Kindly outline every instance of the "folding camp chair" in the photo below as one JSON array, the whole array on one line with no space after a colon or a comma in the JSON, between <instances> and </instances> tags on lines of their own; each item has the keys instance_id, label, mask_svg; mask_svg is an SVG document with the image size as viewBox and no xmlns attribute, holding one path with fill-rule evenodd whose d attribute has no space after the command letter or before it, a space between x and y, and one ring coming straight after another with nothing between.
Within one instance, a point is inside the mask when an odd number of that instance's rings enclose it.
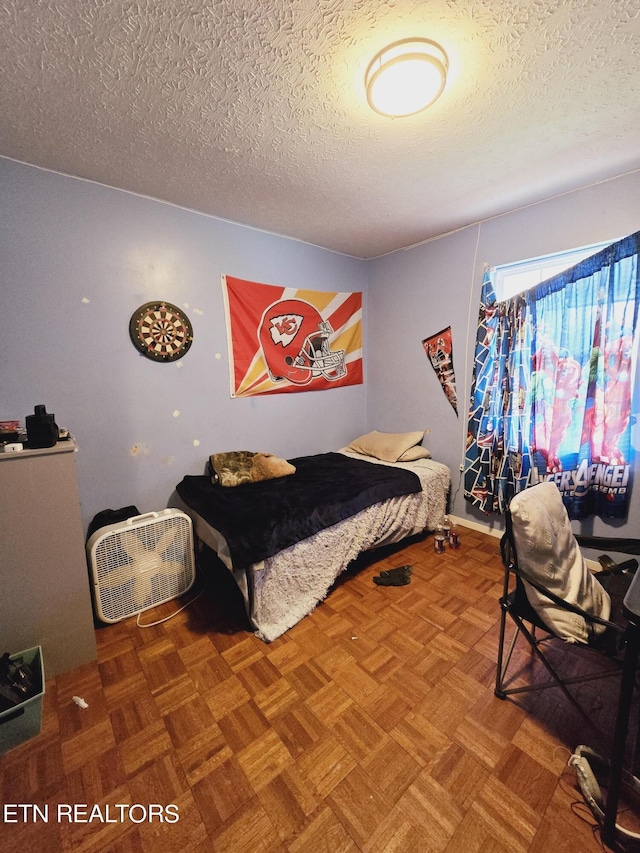
<instances>
[{"instance_id":1,"label":"folding camp chair","mask_svg":"<svg viewBox=\"0 0 640 853\"><path fill-rule=\"evenodd\" d=\"M566 686L605 677L622 672L613 741L609 760L586 745L577 746L568 763L574 768L586 803L601 826L603 841L608 844L640 841L640 833L617 824L618 805L623 785L640 801L640 780L624 768L628 728L640 653L640 573L635 574L639 562L633 558L617 564L604 554L598 559L604 570L596 573L588 572L557 487L551 483L541 483L513 497L506 515L505 533L501 541L501 553L505 572L503 594L500 600L501 620L495 694L502 699L510 695L558 686L589 723L590 717ZM542 643L554 640L573 643L578 648L583 647L600 658L598 669L578 675L560 675L541 648ZM532 681L524 685L510 686L509 667L517 638L522 635L551 678L543 683ZM610 546L621 553L640 553L638 540L622 540L619 549L614 539L585 537L581 541L588 546ZM515 628L509 647L505 653L507 618L513 621ZM606 780L607 794L605 798L598 781L598 776ZM603 655L612 665L600 669Z\"/></svg>"},{"instance_id":2,"label":"folding camp chair","mask_svg":"<svg viewBox=\"0 0 640 853\"><path fill-rule=\"evenodd\" d=\"M638 564L634 558L617 565L603 556L607 568L598 573L591 573L585 564L558 489L553 483L541 483L515 495L506 514L506 529L501 541L502 561L505 569L503 594L500 600L501 616L495 695L502 699L509 695L559 687L585 717L585 712L566 686L606 677L620 672L624 643L625 621L622 617L622 601ZM544 644L553 640L568 642L599 652L610 660L611 666L598 654L597 668L577 675L566 674L560 675L544 650ZM535 680L513 686L509 668L517 639L520 635L525 639L534 655L543 664L551 679L542 683ZM515 628L509 647L505 650L508 618L514 623Z\"/></svg>"}]
</instances>

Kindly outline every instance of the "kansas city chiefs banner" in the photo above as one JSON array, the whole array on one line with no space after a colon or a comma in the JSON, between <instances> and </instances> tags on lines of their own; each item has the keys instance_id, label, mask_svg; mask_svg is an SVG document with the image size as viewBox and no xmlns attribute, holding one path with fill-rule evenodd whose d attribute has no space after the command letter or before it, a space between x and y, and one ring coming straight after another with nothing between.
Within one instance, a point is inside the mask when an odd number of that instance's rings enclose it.
<instances>
[{"instance_id":1,"label":"kansas city chiefs banner","mask_svg":"<svg viewBox=\"0 0 640 853\"><path fill-rule=\"evenodd\" d=\"M222 282L227 327L232 397L319 390L363 383L362 344L362 293L323 292L261 284L223 275Z\"/></svg>"},{"instance_id":2,"label":"kansas city chiefs banner","mask_svg":"<svg viewBox=\"0 0 640 853\"><path fill-rule=\"evenodd\" d=\"M451 327L450 326L423 340L422 344L446 396L457 415L457 396L453 364Z\"/></svg>"}]
</instances>

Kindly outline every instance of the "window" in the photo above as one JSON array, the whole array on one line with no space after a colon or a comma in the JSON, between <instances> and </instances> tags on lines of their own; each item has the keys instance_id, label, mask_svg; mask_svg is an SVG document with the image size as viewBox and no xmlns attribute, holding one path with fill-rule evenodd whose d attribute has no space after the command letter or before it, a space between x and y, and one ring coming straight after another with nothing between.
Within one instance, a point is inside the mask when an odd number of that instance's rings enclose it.
<instances>
[{"instance_id":1,"label":"window","mask_svg":"<svg viewBox=\"0 0 640 853\"><path fill-rule=\"evenodd\" d=\"M478 324L465 462L465 498L484 512L504 512L512 495L543 480L556 482L571 518L580 519L593 515L609 518L626 518L632 475L631 429L637 417L633 408L638 342L636 331L640 298L640 231L603 248L596 246L485 271ZM502 277L502 298L496 299L495 283ZM505 284L519 292L504 299ZM579 252L587 256L574 262Z\"/></svg>"},{"instance_id":2,"label":"window","mask_svg":"<svg viewBox=\"0 0 640 853\"><path fill-rule=\"evenodd\" d=\"M496 266L493 275L494 290L498 301L503 301L548 279L571 267L609 245L610 241L596 244L508 264Z\"/></svg>"}]
</instances>

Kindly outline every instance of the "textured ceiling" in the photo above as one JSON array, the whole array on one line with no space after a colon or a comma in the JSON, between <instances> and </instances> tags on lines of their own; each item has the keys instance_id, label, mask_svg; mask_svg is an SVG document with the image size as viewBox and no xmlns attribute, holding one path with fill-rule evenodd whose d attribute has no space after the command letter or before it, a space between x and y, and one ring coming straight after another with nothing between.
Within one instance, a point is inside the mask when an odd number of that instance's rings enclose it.
<instances>
[{"instance_id":1,"label":"textured ceiling","mask_svg":"<svg viewBox=\"0 0 640 853\"><path fill-rule=\"evenodd\" d=\"M254 0L0 0L0 155L110 185L360 257L373 257L544 198L640 167L640 0ZM446 49L450 63L449 82L439 102L418 116L390 121L369 110L363 90L364 71L373 54L391 41L414 34L434 39Z\"/></svg>"}]
</instances>

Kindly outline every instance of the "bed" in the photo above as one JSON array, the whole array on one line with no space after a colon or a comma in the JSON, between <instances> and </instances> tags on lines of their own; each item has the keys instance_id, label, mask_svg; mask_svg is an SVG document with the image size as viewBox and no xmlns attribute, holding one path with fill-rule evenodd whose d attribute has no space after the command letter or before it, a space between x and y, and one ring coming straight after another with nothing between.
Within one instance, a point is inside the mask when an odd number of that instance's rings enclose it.
<instances>
[{"instance_id":1,"label":"bed","mask_svg":"<svg viewBox=\"0 0 640 853\"><path fill-rule=\"evenodd\" d=\"M296 474L225 488L213 483L210 474L185 476L176 488L179 506L192 517L196 538L213 550L232 574L242 594L249 620L257 636L266 642L272 642L313 610L326 596L338 576L362 553L435 528L443 520L450 483L450 468L420 453L421 458L392 462L353 450L354 443L338 451L288 460Z\"/></svg>"}]
</instances>

